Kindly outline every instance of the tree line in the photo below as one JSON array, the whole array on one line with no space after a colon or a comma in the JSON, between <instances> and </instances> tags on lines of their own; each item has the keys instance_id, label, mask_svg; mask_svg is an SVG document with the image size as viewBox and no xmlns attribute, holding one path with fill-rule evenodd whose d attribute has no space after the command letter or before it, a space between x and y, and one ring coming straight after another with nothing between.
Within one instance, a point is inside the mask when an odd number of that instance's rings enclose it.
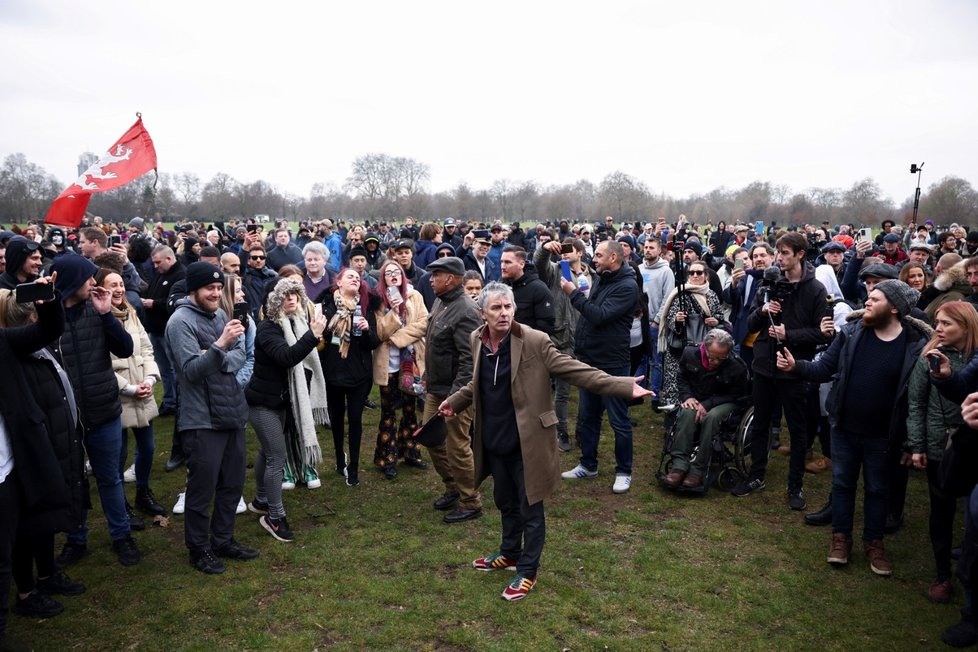
<instances>
[{"instance_id":1,"label":"tree line","mask_svg":"<svg viewBox=\"0 0 978 652\"><path fill-rule=\"evenodd\" d=\"M88 212L112 221L123 221L137 215L167 221L189 218L209 221L266 214L276 219L397 220L409 215L421 220L440 220L450 216L461 220L518 222L525 223L595 220L611 215L619 222L653 221L661 215L670 220L683 213L694 223L733 221L790 224L850 223L873 226L887 219L909 224L912 213L912 195L899 205L884 197L878 184L871 178L856 180L849 189L812 187L798 192L785 186L759 180L739 189L720 188L679 199L651 189L645 182L622 171L613 171L596 184L586 178L569 184L544 186L531 180L498 179L488 188L473 188L463 181L448 191L431 192L429 166L414 159L372 152L353 160L350 176L341 184L316 183L307 197L281 191L267 181L242 182L221 171L205 183L193 172L149 174L122 188L93 195ZM10 224L42 219L54 199L66 186L21 153L7 155L0 170L0 223ZM918 220L932 219L938 225L960 224L978 226L978 193L966 179L948 175L922 191Z\"/></svg>"}]
</instances>

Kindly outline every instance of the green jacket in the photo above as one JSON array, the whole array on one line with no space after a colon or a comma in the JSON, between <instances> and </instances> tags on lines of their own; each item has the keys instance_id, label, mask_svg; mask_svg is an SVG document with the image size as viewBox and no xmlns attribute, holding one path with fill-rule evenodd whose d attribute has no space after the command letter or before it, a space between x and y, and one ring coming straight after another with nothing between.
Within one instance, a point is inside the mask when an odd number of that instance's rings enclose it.
<instances>
[{"instance_id":1,"label":"green jacket","mask_svg":"<svg viewBox=\"0 0 978 652\"><path fill-rule=\"evenodd\" d=\"M930 462L937 462L941 459L946 443L947 434L963 424L960 404L942 397L930 380L928 360L921 356L913 368L908 385L908 400L909 404L907 445L911 453L926 453ZM952 370L957 372L968 362L961 353L947 348L944 353L949 358Z\"/></svg>"}]
</instances>

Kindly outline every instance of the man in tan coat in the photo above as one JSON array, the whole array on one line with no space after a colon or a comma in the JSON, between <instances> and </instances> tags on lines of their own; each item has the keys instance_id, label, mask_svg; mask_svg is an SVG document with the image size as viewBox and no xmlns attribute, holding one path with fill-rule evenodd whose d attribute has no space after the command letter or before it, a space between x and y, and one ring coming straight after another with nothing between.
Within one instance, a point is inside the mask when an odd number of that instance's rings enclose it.
<instances>
[{"instance_id":1,"label":"man in tan coat","mask_svg":"<svg viewBox=\"0 0 978 652\"><path fill-rule=\"evenodd\" d=\"M514 322L515 305L511 288L495 281L484 288L479 298L479 307L486 324L471 334L470 341L474 368L471 380L439 405L439 413L448 418L474 404L476 417L472 444L476 482L480 483L491 474L494 480L494 501L501 513L503 534L499 552L472 562L477 570L517 570L517 576L501 594L505 600L520 600L533 588L545 537L544 502L561 483L556 436L557 420L550 391L551 375L594 392L633 399L652 393L634 383L638 379L611 376L559 352L546 334Z\"/></svg>"}]
</instances>

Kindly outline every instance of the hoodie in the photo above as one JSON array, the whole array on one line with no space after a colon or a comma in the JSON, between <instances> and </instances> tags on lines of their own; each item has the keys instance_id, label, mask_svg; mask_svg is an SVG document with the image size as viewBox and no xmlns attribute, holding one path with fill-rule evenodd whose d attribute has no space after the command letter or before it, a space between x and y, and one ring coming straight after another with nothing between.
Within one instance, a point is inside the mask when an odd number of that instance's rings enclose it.
<instances>
[{"instance_id":1,"label":"hoodie","mask_svg":"<svg viewBox=\"0 0 978 652\"><path fill-rule=\"evenodd\" d=\"M643 291L648 298L649 316L650 320L657 328L659 312L665 299L675 287L675 277L669 263L661 257L651 264L644 260L638 267L643 283Z\"/></svg>"},{"instance_id":2,"label":"hoodie","mask_svg":"<svg viewBox=\"0 0 978 652\"><path fill-rule=\"evenodd\" d=\"M6 262L6 271L0 277L0 288L14 290L16 286L24 281L18 280L17 273L29 256L31 252L27 247L33 243L23 236L14 236L8 240L5 254ZM35 250L37 247L36 243L33 242ZM25 282L30 282L35 279L29 279Z\"/></svg>"}]
</instances>

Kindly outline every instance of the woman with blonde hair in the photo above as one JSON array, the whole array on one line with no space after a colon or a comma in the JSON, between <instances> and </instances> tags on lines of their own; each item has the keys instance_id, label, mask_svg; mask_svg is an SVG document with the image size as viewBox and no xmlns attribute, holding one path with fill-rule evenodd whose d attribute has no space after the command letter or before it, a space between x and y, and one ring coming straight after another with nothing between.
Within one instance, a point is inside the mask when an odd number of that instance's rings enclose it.
<instances>
[{"instance_id":1,"label":"woman with blonde hair","mask_svg":"<svg viewBox=\"0 0 978 652\"><path fill-rule=\"evenodd\" d=\"M960 405L944 398L931 382L927 353L935 349L948 358L952 370L957 371L966 365L978 349L978 313L971 304L963 301L951 301L940 306L935 313L935 331L911 373L908 386L909 411L907 429L912 466L926 471L930 498L929 533L936 566L936 579L929 587L927 595L932 602L944 603L949 601L952 589L951 578L951 552L953 544L953 526L957 503L955 496L944 493L940 488L938 472L949 434L963 423Z\"/></svg>"},{"instance_id":2,"label":"woman with blonde hair","mask_svg":"<svg viewBox=\"0 0 978 652\"><path fill-rule=\"evenodd\" d=\"M919 263L911 262L907 262L901 269L898 278L912 288L922 293L926 287L930 284L931 280L925 267Z\"/></svg>"},{"instance_id":3,"label":"woman with blonde hair","mask_svg":"<svg viewBox=\"0 0 978 652\"><path fill-rule=\"evenodd\" d=\"M373 381L380 387L381 411L374 460L388 480L397 476L396 464L399 457L404 458L406 464L420 468L427 467L421 458L420 446L411 435L417 428L418 385L413 378L416 369L419 382L424 372L424 343L428 314L423 298L407 280L400 265L390 260L381 267L378 291L381 301L376 311L377 333L380 343L373 353ZM396 407L399 399L402 411L400 422L396 428Z\"/></svg>"}]
</instances>

